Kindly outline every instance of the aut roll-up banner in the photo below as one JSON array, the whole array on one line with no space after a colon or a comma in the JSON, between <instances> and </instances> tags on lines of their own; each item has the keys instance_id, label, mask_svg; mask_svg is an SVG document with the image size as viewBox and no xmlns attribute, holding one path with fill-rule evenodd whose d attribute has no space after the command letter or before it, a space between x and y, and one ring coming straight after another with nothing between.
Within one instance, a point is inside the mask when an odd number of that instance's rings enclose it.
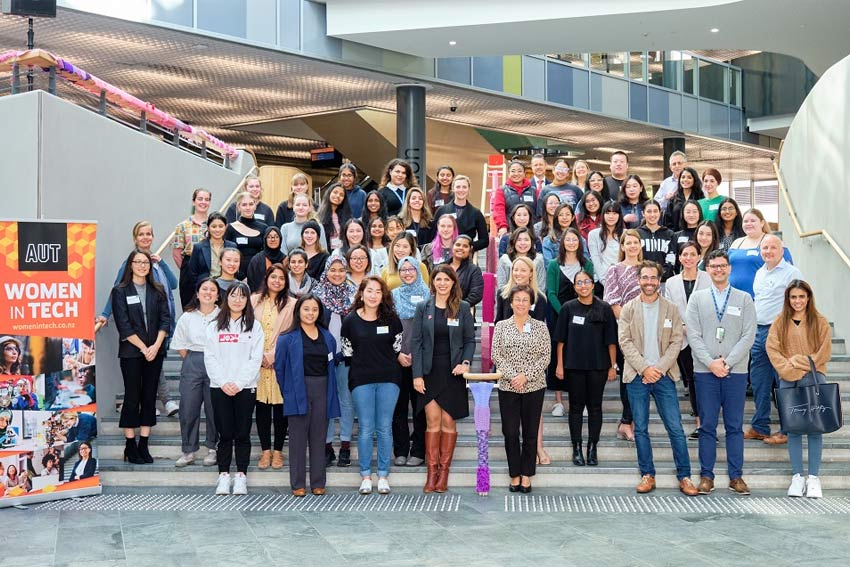
<instances>
[{"instance_id":1,"label":"aut roll-up banner","mask_svg":"<svg viewBox=\"0 0 850 567\"><path fill-rule=\"evenodd\" d=\"M15 505L100 493L101 488L97 470L97 451L93 444L97 431L94 328L95 260L96 222L0 220L0 508Z\"/></svg>"}]
</instances>

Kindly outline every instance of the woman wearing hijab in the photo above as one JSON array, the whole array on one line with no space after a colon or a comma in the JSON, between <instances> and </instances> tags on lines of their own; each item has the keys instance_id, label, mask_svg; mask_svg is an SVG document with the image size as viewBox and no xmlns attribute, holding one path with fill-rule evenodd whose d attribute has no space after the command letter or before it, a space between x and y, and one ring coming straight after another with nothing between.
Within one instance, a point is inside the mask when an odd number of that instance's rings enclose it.
<instances>
[{"instance_id":1,"label":"woman wearing hijab","mask_svg":"<svg viewBox=\"0 0 850 567\"><path fill-rule=\"evenodd\" d=\"M353 403L348 384L348 368L344 363L341 353L340 331L343 318L348 314L358 287L347 278L348 265L344 257L335 253L327 259L323 273L312 291L324 306L323 313L323 322L336 341L335 364L336 387L340 405L339 432L341 445L338 462L332 444L334 435L333 418L329 419L326 441L326 466L332 466L335 461L339 467L346 467L350 465L350 444L352 436L354 413Z\"/></svg>"},{"instance_id":2,"label":"woman wearing hijab","mask_svg":"<svg viewBox=\"0 0 850 567\"><path fill-rule=\"evenodd\" d=\"M281 249L282 241L282 237L280 229L275 226L269 226L264 233L264 247L263 251L253 257L247 267L247 282L252 293L256 293L263 283L268 268L275 264L282 263L285 257Z\"/></svg>"},{"instance_id":3,"label":"woman wearing hijab","mask_svg":"<svg viewBox=\"0 0 850 567\"><path fill-rule=\"evenodd\" d=\"M418 466L424 464L426 422L424 412L417 412L419 394L413 388L411 342L413 323L416 307L430 297L430 290L425 283L420 271L421 263L411 256L405 256L398 262L398 269L401 285L392 291L393 300L403 328L401 354L402 383L392 422L395 465ZM412 405L414 414L413 434L410 433L408 425L408 405Z\"/></svg>"}]
</instances>

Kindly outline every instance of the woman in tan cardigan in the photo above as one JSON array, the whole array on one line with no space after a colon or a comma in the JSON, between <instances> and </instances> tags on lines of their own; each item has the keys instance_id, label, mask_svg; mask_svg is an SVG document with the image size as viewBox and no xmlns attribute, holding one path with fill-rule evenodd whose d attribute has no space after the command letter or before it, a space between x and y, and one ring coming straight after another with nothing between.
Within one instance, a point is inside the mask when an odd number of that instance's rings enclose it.
<instances>
[{"instance_id":1,"label":"woman in tan cardigan","mask_svg":"<svg viewBox=\"0 0 850 567\"><path fill-rule=\"evenodd\" d=\"M264 278L257 293L251 295L251 300L256 320L262 324L265 339L264 350L256 396L256 418L258 435L260 439L262 451L257 468L266 469L270 466L276 469L283 468L282 448L287 431L287 423L283 414L283 400L274 370L275 349L279 335L291 325L294 307L296 300L289 295L289 278L285 267L279 263L273 263L265 272ZM271 438L272 422L274 426L274 446Z\"/></svg>"},{"instance_id":2,"label":"woman in tan cardigan","mask_svg":"<svg viewBox=\"0 0 850 567\"><path fill-rule=\"evenodd\" d=\"M803 280L796 279L791 281L786 289L783 310L771 326L768 336L766 348L770 360L780 377L780 388L794 387L800 380L802 386L813 385L814 379L810 374L809 356L813 359L818 373L825 374L827 361L831 358L831 341L829 324L826 318L817 311L811 286ZM803 478L802 435L788 432L788 449L794 475L787 496L817 498L822 496L821 483L818 477L822 451L822 434L808 434L808 478Z\"/></svg>"}]
</instances>

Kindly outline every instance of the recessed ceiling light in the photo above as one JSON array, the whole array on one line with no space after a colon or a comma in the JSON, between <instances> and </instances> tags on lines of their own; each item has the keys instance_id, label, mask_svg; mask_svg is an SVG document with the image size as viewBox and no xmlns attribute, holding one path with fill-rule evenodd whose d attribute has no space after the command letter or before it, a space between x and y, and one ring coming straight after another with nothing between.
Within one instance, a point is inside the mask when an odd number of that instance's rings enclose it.
<instances>
[{"instance_id":1,"label":"recessed ceiling light","mask_svg":"<svg viewBox=\"0 0 850 567\"><path fill-rule=\"evenodd\" d=\"M712 33L718 33L720 31L719 28L711 28L710 31Z\"/></svg>"},{"instance_id":2,"label":"recessed ceiling light","mask_svg":"<svg viewBox=\"0 0 850 567\"><path fill-rule=\"evenodd\" d=\"M449 45L451 46L455 46L457 43L456 41L452 40L453 41L449 41Z\"/></svg>"}]
</instances>

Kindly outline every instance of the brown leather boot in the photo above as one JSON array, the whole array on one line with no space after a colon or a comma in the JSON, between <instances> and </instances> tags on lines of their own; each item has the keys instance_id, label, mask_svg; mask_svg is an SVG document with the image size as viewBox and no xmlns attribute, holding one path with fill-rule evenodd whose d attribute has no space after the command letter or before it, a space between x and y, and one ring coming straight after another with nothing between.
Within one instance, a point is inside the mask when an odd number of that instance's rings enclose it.
<instances>
[{"instance_id":1,"label":"brown leather boot","mask_svg":"<svg viewBox=\"0 0 850 567\"><path fill-rule=\"evenodd\" d=\"M436 486L440 452L441 432L425 432L425 457L427 468L426 482L423 488L423 493L433 493Z\"/></svg>"},{"instance_id":2,"label":"brown leather boot","mask_svg":"<svg viewBox=\"0 0 850 567\"><path fill-rule=\"evenodd\" d=\"M446 492L448 487L448 478L458 435L457 431L453 433L442 432L440 443L440 463L435 490L436 492L441 493Z\"/></svg>"}]
</instances>

